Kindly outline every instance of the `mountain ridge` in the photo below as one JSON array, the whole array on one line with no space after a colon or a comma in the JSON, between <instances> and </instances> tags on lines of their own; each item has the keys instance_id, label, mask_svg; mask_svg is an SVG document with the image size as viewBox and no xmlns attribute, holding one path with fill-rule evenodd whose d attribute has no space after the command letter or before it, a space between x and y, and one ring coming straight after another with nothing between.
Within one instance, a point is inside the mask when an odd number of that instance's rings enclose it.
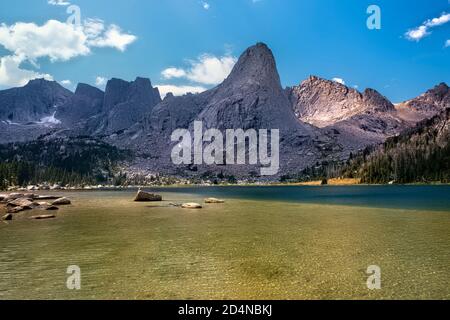
<instances>
[{"instance_id":1,"label":"mountain ridge","mask_svg":"<svg viewBox=\"0 0 450 320\"><path fill-rule=\"evenodd\" d=\"M38 102L44 101L38 113L16 113L18 119L33 120L15 124L8 120L7 108L19 108L14 104L0 104L0 122L1 142L32 141L42 137L48 140L66 137L89 136L99 138L119 148L131 149L135 154L135 159L127 164L130 171L159 172L170 175L194 175L207 172L225 172L230 175L243 176L253 175L257 168L253 166L222 166L176 167L171 163L170 151L174 143L170 141L170 135L174 130L182 128L192 130L194 121L203 121L205 129L280 129L280 174L298 171L319 161L339 161L370 145L377 144L412 127L418 122L431 117L450 105L450 90L444 82L414 99L395 105L377 91L369 88L362 92L339 83L311 75L297 86L282 89L275 58L269 47L260 42L244 51L228 77L219 85L202 93L179 96L168 95L162 100L158 89L153 87L150 79L138 77L132 82L114 78L109 80L104 91L81 82L73 93L54 82L36 79L23 88L8 89L18 94L30 92L36 94L34 87L54 88L54 95L43 89L44 98L34 99ZM6 93L0 90L0 101L11 101L2 98Z\"/></svg>"}]
</instances>

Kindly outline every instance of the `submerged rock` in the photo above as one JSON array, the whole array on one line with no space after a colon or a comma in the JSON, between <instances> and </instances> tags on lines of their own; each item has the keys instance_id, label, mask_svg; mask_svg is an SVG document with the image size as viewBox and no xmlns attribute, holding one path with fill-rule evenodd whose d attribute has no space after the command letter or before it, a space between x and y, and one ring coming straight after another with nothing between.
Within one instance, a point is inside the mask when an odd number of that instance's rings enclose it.
<instances>
[{"instance_id":1,"label":"submerged rock","mask_svg":"<svg viewBox=\"0 0 450 320\"><path fill-rule=\"evenodd\" d=\"M7 209L7 213L12 214L21 212L25 210L27 210L22 207L19 206L15 207L8 207Z\"/></svg>"},{"instance_id":2,"label":"submerged rock","mask_svg":"<svg viewBox=\"0 0 450 320\"><path fill-rule=\"evenodd\" d=\"M64 197L62 198L60 198L52 202L52 205L70 205L71 203L71 202L68 198Z\"/></svg>"},{"instance_id":3,"label":"submerged rock","mask_svg":"<svg viewBox=\"0 0 450 320\"><path fill-rule=\"evenodd\" d=\"M139 190L134 200L136 202L153 202L162 201L162 196Z\"/></svg>"},{"instance_id":4,"label":"submerged rock","mask_svg":"<svg viewBox=\"0 0 450 320\"><path fill-rule=\"evenodd\" d=\"M181 207L181 204L173 203L172 202L168 204L169 206L176 207Z\"/></svg>"},{"instance_id":5,"label":"submerged rock","mask_svg":"<svg viewBox=\"0 0 450 320\"><path fill-rule=\"evenodd\" d=\"M47 195L40 195L36 197L35 196L35 200L56 200L61 198L57 196Z\"/></svg>"},{"instance_id":6,"label":"submerged rock","mask_svg":"<svg viewBox=\"0 0 450 320\"><path fill-rule=\"evenodd\" d=\"M225 203L225 201L220 199L214 198L207 198L206 200L205 198L205 203L208 204L220 204Z\"/></svg>"},{"instance_id":7,"label":"submerged rock","mask_svg":"<svg viewBox=\"0 0 450 320\"><path fill-rule=\"evenodd\" d=\"M7 221L9 221L13 220L13 215L10 213L7 214L2 217L2 220Z\"/></svg>"},{"instance_id":8,"label":"submerged rock","mask_svg":"<svg viewBox=\"0 0 450 320\"><path fill-rule=\"evenodd\" d=\"M185 209L199 209L203 208L202 205L201 205L197 203L185 203L184 205L183 203L181 207Z\"/></svg>"},{"instance_id":9,"label":"submerged rock","mask_svg":"<svg viewBox=\"0 0 450 320\"><path fill-rule=\"evenodd\" d=\"M54 211L59 210L59 208L53 205L47 203L43 203L39 205L40 206L35 209L50 211Z\"/></svg>"},{"instance_id":10,"label":"submerged rock","mask_svg":"<svg viewBox=\"0 0 450 320\"><path fill-rule=\"evenodd\" d=\"M31 219L39 220L50 219L56 218L56 216L54 215L39 215L35 216L32 216Z\"/></svg>"}]
</instances>

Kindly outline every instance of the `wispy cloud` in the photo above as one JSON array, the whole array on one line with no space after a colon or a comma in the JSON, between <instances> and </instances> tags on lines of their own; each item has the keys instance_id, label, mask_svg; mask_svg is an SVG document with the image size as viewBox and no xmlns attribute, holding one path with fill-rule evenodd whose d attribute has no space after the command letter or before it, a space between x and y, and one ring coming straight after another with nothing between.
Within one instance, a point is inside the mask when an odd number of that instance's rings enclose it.
<instances>
[{"instance_id":1,"label":"wispy cloud","mask_svg":"<svg viewBox=\"0 0 450 320\"><path fill-rule=\"evenodd\" d=\"M188 93L200 93L206 91L207 89L201 86L193 86L179 85L181 86L173 85L156 85L156 86L159 90L162 97L164 98L168 93L172 93L176 96L180 96L184 95Z\"/></svg>"},{"instance_id":2,"label":"wispy cloud","mask_svg":"<svg viewBox=\"0 0 450 320\"><path fill-rule=\"evenodd\" d=\"M421 25L413 29L408 30L405 34L405 36L408 40L413 41L419 41L425 37L431 34L431 33L430 29L448 23L450 20L450 14L444 12L440 16L426 21Z\"/></svg>"},{"instance_id":3,"label":"wispy cloud","mask_svg":"<svg viewBox=\"0 0 450 320\"><path fill-rule=\"evenodd\" d=\"M65 0L48 0L48 4L52 5L63 6L67 6L71 4L71 3Z\"/></svg>"},{"instance_id":4,"label":"wispy cloud","mask_svg":"<svg viewBox=\"0 0 450 320\"><path fill-rule=\"evenodd\" d=\"M450 47L450 39L446 41L445 46L446 47Z\"/></svg>"}]
</instances>

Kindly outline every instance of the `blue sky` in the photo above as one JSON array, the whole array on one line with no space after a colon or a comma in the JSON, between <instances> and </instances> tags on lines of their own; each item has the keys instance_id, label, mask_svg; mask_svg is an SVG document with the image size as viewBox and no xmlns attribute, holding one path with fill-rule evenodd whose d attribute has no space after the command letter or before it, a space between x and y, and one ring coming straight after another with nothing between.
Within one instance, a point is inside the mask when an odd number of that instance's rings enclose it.
<instances>
[{"instance_id":1,"label":"blue sky","mask_svg":"<svg viewBox=\"0 0 450 320\"><path fill-rule=\"evenodd\" d=\"M20 84L34 76L45 76L61 82L72 90L78 81L104 87L105 79L117 77L132 81L136 76L148 77L164 91L171 89L180 94L189 90L202 90L212 87L224 77L243 50L257 42L265 42L274 51L283 86L298 84L310 75L342 79L348 86L356 86L361 90L371 86L395 102L406 100L443 81L450 85L450 47L445 44L450 38L450 25L445 14L450 13L449 0L258 0L95 0L17 0L0 2L0 56L2 60L0 67L0 87L5 88ZM70 15L66 11L70 4L80 7L81 31L71 31L62 26ZM381 30L369 30L366 25L367 9L373 3L381 8ZM405 34L410 30L417 31L412 39ZM61 22L49 23L49 19Z\"/></svg>"}]
</instances>

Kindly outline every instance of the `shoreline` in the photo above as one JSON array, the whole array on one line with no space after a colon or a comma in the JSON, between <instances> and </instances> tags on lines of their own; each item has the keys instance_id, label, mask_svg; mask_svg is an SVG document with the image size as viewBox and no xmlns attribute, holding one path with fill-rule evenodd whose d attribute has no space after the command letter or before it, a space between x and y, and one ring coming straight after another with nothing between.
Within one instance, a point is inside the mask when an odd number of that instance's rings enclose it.
<instances>
[{"instance_id":1,"label":"shoreline","mask_svg":"<svg viewBox=\"0 0 450 320\"><path fill-rule=\"evenodd\" d=\"M209 184L183 184L161 185L152 185L108 186L67 187L64 187L56 189L46 188L31 189L25 188L16 188L12 187L7 190L0 190L0 194L18 193L23 192L27 193L40 192L68 192L73 191L77 192L84 191L128 191L126 190L134 191L140 189L149 189L153 188L160 189L183 188L208 188L219 187L223 188L232 187L342 187L347 186L352 187L360 186L364 187L373 186L450 186L450 183L433 182L425 183L414 183L398 184L394 183L384 184L373 184L361 183L359 179L331 179L324 185L320 180L305 182L277 183L254 183L232 184L219 184L215 185Z\"/></svg>"}]
</instances>

